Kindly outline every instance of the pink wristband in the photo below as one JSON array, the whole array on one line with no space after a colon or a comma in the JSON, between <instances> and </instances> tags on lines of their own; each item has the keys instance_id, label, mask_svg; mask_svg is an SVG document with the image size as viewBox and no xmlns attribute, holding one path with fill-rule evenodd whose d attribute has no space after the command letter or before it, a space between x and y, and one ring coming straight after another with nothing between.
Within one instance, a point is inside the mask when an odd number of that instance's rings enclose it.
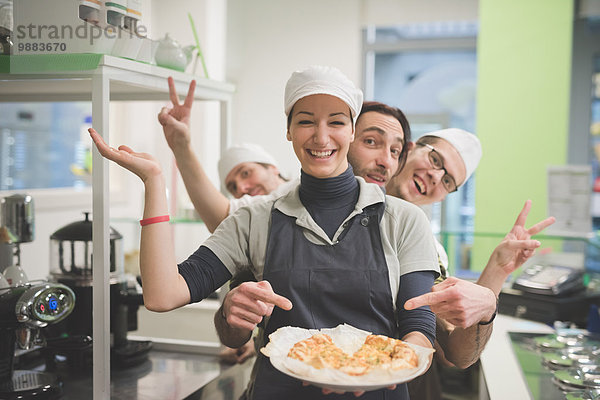
<instances>
[{"instance_id":1,"label":"pink wristband","mask_svg":"<svg viewBox=\"0 0 600 400\"><path fill-rule=\"evenodd\" d=\"M143 226L156 223L169 221L170 219L169 215L161 215L163 216L159 216L143 219L139 221L141 226Z\"/></svg>"}]
</instances>

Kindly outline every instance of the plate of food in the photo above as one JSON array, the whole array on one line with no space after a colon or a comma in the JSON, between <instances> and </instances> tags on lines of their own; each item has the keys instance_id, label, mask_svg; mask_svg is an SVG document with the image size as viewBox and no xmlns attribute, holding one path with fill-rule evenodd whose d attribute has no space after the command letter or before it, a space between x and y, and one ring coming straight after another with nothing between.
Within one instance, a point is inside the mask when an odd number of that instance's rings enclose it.
<instances>
[{"instance_id":1,"label":"plate of food","mask_svg":"<svg viewBox=\"0 0 600 400\"><path fill-rule=\"evenodd\" d=\"M429 365L429 359L434 350L381 335L376 335L343 323L335 328L317 329L307 329L295 327L283 327L269 335L269 343L260 351L267 356L274 367L283 373L319 387L344 391L371 391L407 382L424 373Z\"/></svg>"}]
</instances>

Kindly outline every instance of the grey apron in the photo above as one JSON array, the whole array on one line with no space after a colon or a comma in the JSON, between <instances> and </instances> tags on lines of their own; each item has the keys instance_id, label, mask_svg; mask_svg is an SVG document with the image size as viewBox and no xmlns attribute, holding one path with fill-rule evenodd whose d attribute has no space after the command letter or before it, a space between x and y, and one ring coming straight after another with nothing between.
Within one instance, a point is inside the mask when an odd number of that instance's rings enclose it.
<instances>
[{"instance_id":1,"label":"grey apron","mask_svg":"<svg viewBox=\"0 0 600 400\"><path fill-rule=\"evenodd\" d=\"M345 323L378 334L395 337L397 330L390 288L389 274L382 247L379 226L385 207L385 203L378 203L364 209L363 213L356 215L344 224L344 230L335 245L317 245L309 241L302 232L306 229L296 225L296 219L274 209L271 214L271 223L266 255L263 279L269 281L275 292L290 299L294 305L291 311L285 311L276 307L266 325L264 337L266 341L269 334L284 326L293 326L312 329L329 328ZM302 382L277 371L265 356L259 353L256 379L254 383L252 400L268 400L357 399L352 393L323 395L320 388L313 386L302 386ZM368 400L383 399L409 399L406 385L401 385L394 391L384 389L365 393L360 399Z\"/></svg>"}]
</instances>

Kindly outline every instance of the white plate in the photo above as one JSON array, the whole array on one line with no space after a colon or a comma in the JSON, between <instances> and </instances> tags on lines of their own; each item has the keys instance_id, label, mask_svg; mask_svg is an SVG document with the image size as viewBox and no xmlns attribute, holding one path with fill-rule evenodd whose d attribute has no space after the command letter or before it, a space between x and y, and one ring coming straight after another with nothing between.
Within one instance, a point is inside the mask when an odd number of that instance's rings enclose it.
<instances>
[{"instance_id":1,"label":"white plate","mask_svg":"<svg viewBox=\"0 0 600 400\"><path fill-rule=\"evenodd\" d=\"M330 336L335 344L348 354L353 354L363 344L366 336L372 333L344 324L337 327L317 330L312 330L294 327L284 327L280 328L269 336L269 343L261 349L262 353L269 357L272 364L278 370L287 375L322 388L345 391L371 391L407 382L424 373L429 365L429 357L435 350L408 343L406 344L414 349L419 359L417 368L392 371L374 370L364 375L358 376L352 376L337 370L329 369L317 369L298 360L287 357L288 352L294 344L317 333L324 333Z\"/></svg>"}]
</instances>

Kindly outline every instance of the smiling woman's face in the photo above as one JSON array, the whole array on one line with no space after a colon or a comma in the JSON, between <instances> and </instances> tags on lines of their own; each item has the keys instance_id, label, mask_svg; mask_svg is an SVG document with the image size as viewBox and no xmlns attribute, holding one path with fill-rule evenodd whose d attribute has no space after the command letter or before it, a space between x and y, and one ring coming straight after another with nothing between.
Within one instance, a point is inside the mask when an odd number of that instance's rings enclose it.
<instances>
[{"instance_id":1,"label":"smiling woman's face","mask_svg":"<svg viewBox=\"0 0 600 400\"><path fill-rule=\"evenodd\" d=\"M292 141L293 147L304 172L317 178L327 178L337 176L344 172L348 167L347 156L349 146L354 138L353 126L349 107L345 102L335 96L320 94L305 97L296 102L293 107L291 121L287 134L287 139Z\"/></svg>"}]
</instances>

